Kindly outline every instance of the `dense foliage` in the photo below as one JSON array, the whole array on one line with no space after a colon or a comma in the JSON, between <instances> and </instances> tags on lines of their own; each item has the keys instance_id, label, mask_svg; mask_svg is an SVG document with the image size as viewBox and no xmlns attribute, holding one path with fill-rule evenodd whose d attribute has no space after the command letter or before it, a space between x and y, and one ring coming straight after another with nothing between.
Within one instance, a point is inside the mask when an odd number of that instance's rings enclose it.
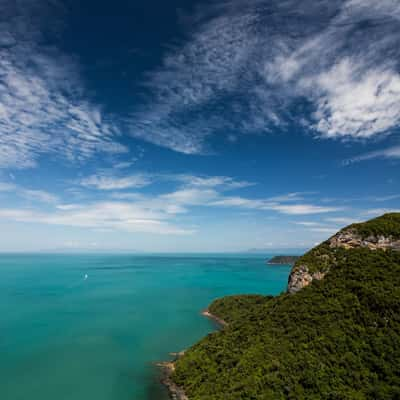
<instances>
[{"instance_id":1,"label":"dense foliage","mask_svg":"<svg viewBox=\"0 0 400 400\"><path fill-rule=\"evenodd\" d=\"M223 330L209 335L188 351L177 363L173 379L184 388L191 400L277 400L281 399L312 400L334 399L347 400L373 399L378 400L400 399L400 252L390 251L373 251L363 248L335 251L335 265L322 281L317 281L294 295L284 294L274 298L259 296L234 296L215 301L210 307L210 311L230 324Z\"/></svg>"},{"instance_id":2,"label":"dense foliage","mask_svg":"<svg viewBox=\"0 0 400 400\"><path fill-rule=\"evenodd\" d=\"M400 239L400 213L389 213L376 218L363 223L355 224L351 225L348 229L353 229L364 238L371 236L377 236L382 235L387 237L391 236L395 239Z\"/></svg>"},{"instance_id":3,"label":"dense foliage","mask_svg":"<svg viewBox=\"0 0 400 400\"><path fill-rule=\"evenodd\" d=\"M372 219L363 223L353 224L343 229L341 232L352 232L359 235L364 239L372 236L376 237L382 235L386 237L390 237L394 240L400 239L400 213L388 213L374 219ZM343 248L333 248L330 246L329 239L309 251L297 260L295 266L306 265L311 273L318 271L325 272L336 265L338 257L342 257L346 252Z\"/></svg>"},{"instance_id":4,"label":"dense foliage","mask_svg":"<svg viewBox=\"0 0 400 400\"><path fill-rule=\"evenodd\" d=\"M240 296L236 296L224 297L216 300L210 305L208 309L213 315L217 316L223 320L228 324L242 319L247 318L248 310L251 309L253 310L258 307L263 307L269 300L274 298L272 296L252 295L242 295Z\"/></svg>"},{"instance_id":5,"label":"dense foliage","mask_svg":"<svg viewBox=\"0 0 400 400\"><path fill-rule=\"evenodd\" d=\"M331 248L328 241L326 241L317 246L299 258L295 265L294 269L295 268L300 265L306 265L310 272L314 272L318 271L325 272L337 264L337 259L344 255L346 251L341 248Z\"/></svg>"}]
</instances>

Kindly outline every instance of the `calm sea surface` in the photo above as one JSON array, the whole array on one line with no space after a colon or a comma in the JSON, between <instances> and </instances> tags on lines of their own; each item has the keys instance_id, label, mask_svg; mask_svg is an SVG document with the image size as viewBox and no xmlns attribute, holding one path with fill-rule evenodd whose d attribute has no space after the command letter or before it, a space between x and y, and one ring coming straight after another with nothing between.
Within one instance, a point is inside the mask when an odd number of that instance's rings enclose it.
<instances>
[{"instance_id":1,"label":"calm sea surface","mask_svg":"<svg viewBox=\"0 0 400 400\"><path fill-rule=\"evenodd\" d=\"M0 400L165 400L167 396L158 379L154 362L168 359L168 352L183 350L216 328L213 324L199 313L214 299L225 295L251 293L277 294L285 289L290 268L286 266L266 266L264 256L224 256L218 255L182 256L82 255L0 255Z\"/></svg>"}]
</instances>

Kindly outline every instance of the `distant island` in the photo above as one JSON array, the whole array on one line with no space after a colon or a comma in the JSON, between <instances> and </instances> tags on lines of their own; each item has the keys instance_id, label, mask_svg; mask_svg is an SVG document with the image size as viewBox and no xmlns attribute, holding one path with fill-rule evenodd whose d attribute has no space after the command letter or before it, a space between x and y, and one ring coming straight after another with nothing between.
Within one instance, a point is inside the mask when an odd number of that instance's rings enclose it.
<instances>
[{"instance_id":1,"label":"distant island","mask_svg":"<svg viewBox=\"0 0 400 400\"><path fill-rule=\"evenodd\" d=\"M278 296L246 295L226 297L214 301L208 308L208 314L225 322L222 330L209 335L192 347L170 364L167 384L173 398L181 400L229 400L242 399L265 400L287 399L306 400L310 399L321 400L340 399L387 400L400 398L400 213L390 213L364 223L350 225L297 260L290 274L287 292Z\"/></svg>"},{"instance_id":2,"label":"distant island","mask_svg":"<svg viewBox=\"0 0 400 400\"><path fill-rule=\"evenodd\" d=\"M279 256L275 256L268 260L267 259L267 264L272 265L294 265L296 261L301 257L299 256L295 256L281 255L277 255Z\"/></svg>"}]
</instances>

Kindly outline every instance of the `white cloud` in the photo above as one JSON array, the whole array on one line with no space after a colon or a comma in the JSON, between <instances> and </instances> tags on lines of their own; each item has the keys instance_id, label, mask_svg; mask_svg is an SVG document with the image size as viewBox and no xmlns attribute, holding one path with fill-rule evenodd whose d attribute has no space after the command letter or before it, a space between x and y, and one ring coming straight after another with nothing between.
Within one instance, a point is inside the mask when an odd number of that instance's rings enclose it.
<instances>
[{"instance_id":1,"label":"white cloud","mask_svg":"<svg viewBox=\"0 0 400 400\"><path fill-rule=\"evenodd\" d=\"M16 185L11 183L8 183L0 182L0 192L7 192L12 191L16 189Z\"/></svg>"},{"instance_id":2,"label":"white cloud","mask_svg":"<svg viewBox=\"0 0 400 400\"><path fill-rule=\"evenodd\" d=\"M163 195L162 198L173 201L178 203L189 204L202 204L202 202L207 201L214 198L218 196L218 194L215 190L211 189L184 188L168 194Z\"/></svg>"},{"instance_id":3,"label":"white cloud","mask_svg":"<svg viewBox=\"0 0 400 400\"><path fill-rule=\"evenodd\" d=\"M58 196L42 190L35 190L18 188L18 193L23 197L29 200L36 201L44 203L56 203L58 200Z\"/></svg>"},{"instance_id":4,"label":"white cloud","mask_svg":"<svg viewBox=\"0 0 400 400\"><path fill-rule=\"evenodd\" d=\"M218 188L226 190L230 190L239 189L255 185L253 183L245 181L239 181L234 179L230 177L222 176L206 176L184 175L171 175L167 177L181 181L189 186L203 188Z\"/></svg>"},{"instance_id":5,"label":"white cloud","mask_svg":"<svg viewBox=\"0 0 400 400\"><path fill-rule=\"evenodd\" d=\"M57 1L52 3L27 1L19 2L13 5L6 1L0 5L0 11L3 16L0 26L0 36L3 40L0 49L0 167L26 168L35 166L41 155L48 153L60 155L70 160L77 161L85 160L97 152L106 152L113 153L127 151L124 147L115 141L118 134L116 127L105 115L100 107L85 97L84 87L76 61L71 57L61 52L54 47L46 47L38 44L43 42L44 31L49 29L47 16L51 15L52 27L59 26L58 11L51 12L52 8L58 5Z\"/></svg>"},{"instance_id":6,"label":"white cloud","mask_svg":"<svg viewBox=\"0 0 400 400\"><path fill-rule=\"evenodd\" d=\"M140 193L134 192L136 193L126 192L113 192L115 193L111 193L111 198L121 200L139 200L143 199L143 195Z\"/></svg>"},{"instance_id":7,"label":"white cloud","mask_svg":"<svg viewBox=\"0 0 400 400\"><path fill-rule=\"evenodd\" d=\"M292 123L301 124L322 138L370 138L385 135L400 124L400 100L399 55L400 26L398 2L391 0L382 0L378 4L371 0L325 0L317 2L312 0L279 2L231 0L210 7L195 17L188 34L189 40L167 53L161 66L149 74L148 101L133 111L131 122L131 134L153 143L181 152L190 154L207 152L206 137L214 134L223 135L229 140L233 133L258 133L287 128ZM289 111L292 105L304 100L312 111L293 114Z\"/></svg>"},{"instance_id":8,"label":"white cloud","mask_svg":"<svg viewBox=\"0 0 400 400\"><path fill-rule=\"evenodd\" d=\"M99 175L94 175L84 178L79 181L80 185L91 188L102 190L120 190L134 188L141 188L150 184L151 184L151 180L148 176L140 175L134 175L123 177L117 177L104 174L97 174Z\"/></svg>"},{"instance_id":9,"label":"white cloud","mask_svg":"<svg viewBox=\"0 0 400 400\"><path fill-rule=\"evenodd\" d=\"M374 209L366 210L364 214L369 217L373 217L382 215L386 213L399 213L400 211L400 209L386 208L378 208Z\"/></svg>"},{"instance_id":10,"label":"white cloud","mask_svg":"<svg viewBox=\"0 0 400 400\"><path fill-rule=\"evenodd\" d=\"M264 209L268 203L263 200L256 200L240 197L226 197L220 198L209 204L213 206L232 207L236 207L252 209Z\"/></svg>"},{"instance_id":11,"label":"white cloud","mask_svg":"<svg viewBox=\"0 0 400 400\"><path fill-rule=\"evenodd\" d=\"M327 227L320 227L316 228L312 228L311 231L319 233L326 233L332 235L336 233L337 232L337 228Z\"/></svg>"},{"instance_id":12,"label":"white cloud","mask_svg":"<svg viewBox=\"0 0 400 400\"><path fill-rule=\"evenodd\" d=\"M336 212L342 209L335 207L330 207L308 204L289 204L274 202L272 202L268 199L261 199L257 200L240 197L222 197L209 204L213 206L234 207L262 210L267 210L276 211L283 214L294 215L307 215L327 213Z\"/></svg>"},{"instance_id":13,"label":"white cloud","mask_svg":"<svg viewBox=\"0 0 400 400\"><path fill-rule=\"evenodd\" d=\"M369 152L352 158L348 159L343 162L343 165L348 165L359 162L364 161L380 158L391 159L400 159L400 146L393 146L385 149Z\"/></svg>"},{"instance_id":14,"label":"white cloud","mask_svg":"<svg viewBox=\"0 0 400 400\"><path fill-rule=\"evenodd\" d=\"M149 106L145 105L134 112L131 122L131 131L132 135L165 147L187 154L201 153L205 151L203 140L217 129L234 127L229 121L219 116L219 111L210 115L204 116L197 112L199 108L208 105L218 108L216 104L210 105L226 91L230 91L232 87L239 84L240 71L245 69L254 47L257 36L250 37L243 33L248 32L255 20L253 13L246 12L240 15L220 15L210 20L191 34L191 40L180 48L176 48L164 58L162 67L152 72L147 85L152 94L149 102ZM190 118L186 115L190 112Z\"/></svg>"},{"instance_id":15,"label":"white cloud","mask_svg":"<svg viewBox=\"0 0 400 400\"><path fill-rule=\"evenodd\" d=\"M260 212L274 211L282 214L295 215L302 215L332 213L341 209L304 203L298 203L297 196L293 193L276 197L273 202L269 199L254 199L237 196L227 196L225 191L238 187L243 188L247 185L228 177L198 177L192 176L190 183L180 175L169 175L173 182L180 182L177 189L150 195L142 193L120 192L110 192L108 200L91 202L83 201L78 203L66 202L51 194L44 191L23 188L14 184L0 184L0 190L17 193L16 195L33 201L28 208L0 208L0 220L10 220L20 222L67 226L100 230L108 230L162 234L193 234L195 230L192 225L187 226L187 221L192 219L189 213L193 208L208 208L225 207L230 209L253 210ZM157 178L138 175L119 178L97 175L80 180L81 184L101 190L117 190L131 188L148 184ZM158 179L166 179L166 176L160 175ZM277 197L282 198L281 202L276 201ZM47 203L44 208L42 203Z\"/></svg>"},{"instance_id":16,"label":"white cloud","mask_svg":"<svg viewBox=\"0 0 400 400\"><path fill-rule=\"evenodd\" d=\"M285 214L294 215L303 215L320 214L325 213L336 212L341 210L341 208L335 207L329 207L307 204L297 204L291 205L277 204L279 205L274 205L270 207L270 209L278 211Z\"/></svg>"},{"instance_id":17,"label":"white cloud","mask_svg":"<svg viewBox=\"0 0 400 400\"><path fill-rule=\"evenodd\" d=\"M81 208L82 206L78 204L60 204L55 207L58 209L64 211L76 210Z\"/></svg>"},{"instance_id":18,"label":"white cloud","mask_svg":"<svg viewBox=\"0 0 400 400\"><path fill-rule=\"evenodd\" d=\"M298 221L294 222L294 224L307 227L313 227L320 226L321 224L321 223L309 221L301 221L297 222Z\"/></svg>"},{"instance_id":19,"label":"white cloud","mask_svg":"<svg viewBox=\"0 0 400 400\"><path fill-rule=\"evenodd\" d=\"M342 227L352 224L352 223L361 222L360 218L338 217L330 217L325 219L324 217L323 222L307 221L294 221L293 223L304 227L308 229L313 232L328 233L333 233L337 231ZM334 224L336 226L328 226Z\"/></svg>"},{"instance_id":20,"label":"white cloud","mask_svg":"<svg viewBox=\"0 0 400 400\"><path fill-rule=\"evenodd\" d=\"M113 168L118 169L125 169L130 167L134 164L136 160L132 160L134 161L121 162L117 163L113 166Z\"/></svg>"},{"instance_id":21,"label":"white cloud","mask_svg":"<svg viewBox=\"0 0 400 400\"><path fill-rule=\"evenodd\" d=\"M101 190L119 190L133 188L140 188L151 184L156 181L164 181L178 183L184 186L185 191L191 190L200 192L209 189L217 189L222 191L235 190L240 189L254 185L254 183L245 181L241 181L225 176L200 176L188 174L158 174L140 173L128 175L117 175L113 174L113 170L105 170L94 175L82 178L77 182L82 186L94 188ZM124 196L127 198L137 194L114 194L114 196ZM294 194L290 195L294 199L298 198Z\"/></svg>"},{"instance_id":22,"label":"white cloud","mask_svg":"<svg viewBox=\"0 0 400 400\"><path fill-rule=\"evenodd\" d=\"M10 192L19 197L23 198L30 201L44 203L56 203L58 200L58 196L43 190L28 189L14 183L0 182L0 192Z\"/></svg>"},{"instance_id":23,"label":"white cloud","mask_svg":"<svg viewBox=\"0 0 400 400\"><path fill-rule=\"evenodd\" d=\"M140 205L130 204L118 202L100 202L74 207L64 208L50 212L43 212L25 209L0 209L0 218L13 221L45 224L52 225L60 225L74 227L100 229L108 229L131 232L136 232L160 234L191 234L195 232L191 229L186 229L180 228L172 224L166 219L166 215L160 211L152 210Z\"/></svg>"},{"instance_id":24,"label":"white cloud","mask_svg":"<svg viewBox=\"0 0 400 400\"><path fill-rule=\"evenodd\" d=\"M317 110L314 116L317 121L313 127L324 136L332 138L349 136L356 138L368 138L388 131L399 124L400 120L400 77L399 73L390 68L377 68L366 70L364 64L360 64L349 58L342 60L328 71L322 73L315 79L311 79L310 83L313 87L316 83L320 93L317 102Z\"/></svg>"},{"instance_id":25,"label":"white cloud","mask_svg":"<svg viewBox=\"0 0 400 400\"><path fill-rule=\"evenodd\" d=\"M400 194L392 194L394 195L378 196L373 196L372 195L371 200L378 202L384 202L398 199L400 198Z\"/></svg>"},{"instance_id":26,"label":"white cloud","mask_svg":"<svg viewBox=\"0 0 400 400\"><path fill-rule=\"evenodd\" d=\"M304 196L306 195L313 194L309 192L296 192L294 193L290 193L283 195L271 197L269 199L270 201L285 202L299 201L304 200Z\"/></svg>"}]
</instances>

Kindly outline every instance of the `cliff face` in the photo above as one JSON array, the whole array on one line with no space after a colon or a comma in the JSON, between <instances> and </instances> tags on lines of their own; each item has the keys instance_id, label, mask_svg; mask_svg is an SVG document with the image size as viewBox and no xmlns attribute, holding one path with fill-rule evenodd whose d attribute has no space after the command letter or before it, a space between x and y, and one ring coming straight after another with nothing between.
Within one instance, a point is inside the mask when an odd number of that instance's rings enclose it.
<instances>
[{"instance_id":1,"label":"cliff face","mask_svg":"<svg viewBox=\"0 0 400 400\"><path fill-rule=\"evenodd\" d=\"M318 271L314 273L311 273L307 265L301 264L293 269L289 277L288 288L288 293L295 293L307 286L314 280L319 280L323 279L327 272Z\"/></svg>"},{"instance_id":2,"label":"cliff face","mask_svg":"<svg viewBox=\"0 0 400 400\"><path fill-rule=\"evenodd\" d=\"M315 248L299 259L294 266L289 277L288 284L288 293L295 293L309 285L315 280L320 280L337 264L337 254L346 250L358 248L367 248L371 250L396 250L400 251L400 234L398 230L400 214L396 213L387 214L365 223L351 225L343 229L325 242Z\"/></svg>"},{"instance_id":3,"label":"cliff face","mask_svg":"<svg viewBox=\"0 0 400 400\"><path fill-rule=\"evenodd\" d=\"M390 249L395 249L400 250L400 240L398 240L392 236L387 237L383 235L371 235L365 238L364 238L354 229L349 229L340 232L331 238L329 242L331 248L342 247L346 249L361 247L365 247L374 250L381 249L385 250Z\"/></svg>"}]
</instances>

